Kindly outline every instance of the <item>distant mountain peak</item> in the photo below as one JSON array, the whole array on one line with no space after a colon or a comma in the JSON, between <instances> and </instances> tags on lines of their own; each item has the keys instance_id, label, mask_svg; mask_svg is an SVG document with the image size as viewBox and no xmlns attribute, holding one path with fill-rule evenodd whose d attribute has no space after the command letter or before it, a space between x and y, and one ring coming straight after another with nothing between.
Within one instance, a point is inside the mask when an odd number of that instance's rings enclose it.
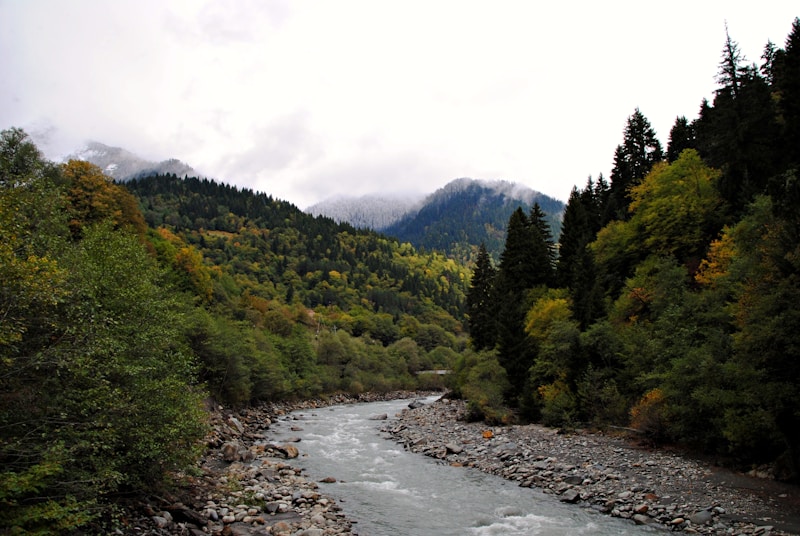
<instances>
[{"instance_id":1,"label":"distant mountain peak","mask_svg":"<svg viewBox=\"0 0 800 536\"><path fill-rule=\"evenodd\" d=\"M436 192L449 193L459 193L467 190L471 187L479 187L485 189L494 194L503 196L509 199L521 201L531 206L538 198L545 197L542 193L522 184L504 180L472 179L474 178L463 177L452 181Z\"/></svg>"},{"instance_id":2,"label":"distant mountain peak","mask_svg":"<svg viewBox=\"0 0 800 536\"><path fill-rule=\"evenodd\" d=\"M421 206L423 195L403 194L369 194L360 197L336 196L315 204L307 208L305 212L315 216L326 216L339 223L348 223L357 228L371 229L380 231L390 226Z\"/></svg>"},{"instance_id":3,"label":"distant mountain peak","mask_svg":"<svg viewBox=\"0 0 800 536\"><path fill-rule=\"evenodd\" d=\"M101 168L105 174L117 180L124 181L145 175L160 174L174 174L178 176L193 176L198 174L193 168L177 159L170 159L159 162L148 161L122 148L110 146L94 141L90 141L82 148L67 156L64 160L73 159L87 161Z\"/></svg>"},{"instance_id":4,"label":"distant mountain peak","mask_svg":"<svg viewBox=\"0 0 800 536\"><path fill-rule=\"evenodd\" d=\"M559 232L563 203L526 186L506 180L486 180L463 177L454 180L424 197L418 196L369 195L360 197L335 197L309 207L306 212L315 216L324 215L338 222L346 222L358 228L368 228L382 232L427 250L437 250L464 261L471 262L478 246L482 241L494 258L498 259L505 237L505 229L511 213L519 206L527 210L537 202L547 216L555 237Z\"/></svg>"}]
</instances>

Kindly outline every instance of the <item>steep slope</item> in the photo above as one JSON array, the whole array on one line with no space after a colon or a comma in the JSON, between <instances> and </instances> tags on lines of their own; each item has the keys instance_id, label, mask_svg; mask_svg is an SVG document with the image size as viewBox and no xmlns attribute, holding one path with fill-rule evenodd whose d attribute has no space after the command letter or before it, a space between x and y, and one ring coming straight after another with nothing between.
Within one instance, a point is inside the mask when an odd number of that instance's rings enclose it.
<instances>
[{"instance_id":1,"label":"steep slope","mask_svg":"<svg viewBox=\"0 0 800 536\"><path fill-rule=\"evenodd\" d=\"M154 175L127 182L126 186L139 200L145 220L153 228L164 227L198 249L205 260L215 266L219 273L229 278L225 284L267 299L303 303L307 308L325 307L350 312L368 305L373 312L385 313L397 318L407 315L436 317L441 324L453 323L463 318L467 276L464 267L442 255L421 254L371 230L358 230L346 223L337 223L326 217L315 217L301 211L291 203L274 199L268 195L205 179L190 177L183 179L170 175ZM442 319L447 315L453 315L449 321Z\"/></svg>"},{"instance_id":2,"label":"steep slope","mask_svg":"<svg viewBox=\"0 0 800 536\"><path fill-rule=\"evenodd\" d=\"M402 242L408 242L419 249L441 251L452 257L465 262L473 261L479 245L483 242L491 256L497 261L504 245L506 225L513 211L520 206L527 212L536 202L547 215L555 240L559 234L561 217L564 207L562 202L521 185L506 181L485 181L463 178L454 181L427 197L418 211L411 212L400 220L383 230L385 234L396 237Z\"/></svg>"}]
</instances>

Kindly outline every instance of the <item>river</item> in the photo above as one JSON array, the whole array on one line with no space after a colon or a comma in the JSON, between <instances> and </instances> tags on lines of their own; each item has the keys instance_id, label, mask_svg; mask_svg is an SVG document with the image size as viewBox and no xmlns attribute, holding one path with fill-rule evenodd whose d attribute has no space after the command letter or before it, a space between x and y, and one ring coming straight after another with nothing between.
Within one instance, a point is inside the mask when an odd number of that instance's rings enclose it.
<instances>
[{"instance_id":1,"label":"river","mask_svg":"<svg viewBox=\"0 0 800 536\"><path fill-rule=\"evenodd\" d=\"M318 481L326 477L335 477L336 483L320 484L321 491L335 499L349 518L357 522L353 529L362 536L501 535L630 535L653 534L655 530L634 525L630 522L608 517L579 506L560 503L557 498L534 489L520 487L514 482L470 468L453 467L405 450L379 430L386 422L369 418L385 413L391 418L409 404L409 400L337 406L296 412L271 426L271 440L278 442L299 437L300 457L292 461L294 466L304 468L307 478Z\"/></svg>"}]
</instances>

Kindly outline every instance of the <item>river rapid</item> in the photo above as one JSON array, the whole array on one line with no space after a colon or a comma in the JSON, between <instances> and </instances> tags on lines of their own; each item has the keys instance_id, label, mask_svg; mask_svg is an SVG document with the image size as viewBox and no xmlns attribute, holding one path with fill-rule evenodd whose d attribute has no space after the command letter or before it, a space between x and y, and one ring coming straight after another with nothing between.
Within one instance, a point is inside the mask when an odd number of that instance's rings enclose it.
<instances>
[{"instance_id":1,"label":"river rapid","mask_svg":"<svg viewBox=\"0 0 800 536\"><path fill-rule=\"evenodd\" d=\"M450 466L408 451L379 431L386 421L376 420L376 416L387 414L390 419L408 405L409 400L392 401L335 406L294 412L270 428L271 441L280 442L299 438L300 457L292 461L293 465L303 468L308 478L319 481L327 477L335 477L336 483L320 484L321 491L336 500L350 519L358 523L353 528L362 536L499 535L629 535L654 534L655 529L635 525L628 521L608 517L584 508L559 502L557 498L534 489L519 487L517 483L470 468Z\"/></svg>"}]
</instances>

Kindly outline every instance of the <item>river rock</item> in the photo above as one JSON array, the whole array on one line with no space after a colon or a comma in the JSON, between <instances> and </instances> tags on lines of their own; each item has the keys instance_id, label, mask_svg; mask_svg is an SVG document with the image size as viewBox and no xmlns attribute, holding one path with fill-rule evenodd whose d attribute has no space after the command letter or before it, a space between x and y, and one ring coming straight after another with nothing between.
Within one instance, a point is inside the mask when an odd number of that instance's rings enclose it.
<instances>
[{"instance_id":1,"label":"river rock","mask_svg":"<svg viewBox=\"0 0 800 536\"><path fill-rule=\"evenodd\" d=\"M229 417L228 421L227 421L229 425L233 426L239 434L243 433L245 429L241 422L235 417Z\"/></svg>"},{"instance_id":2,"label":"river rock","mask_svg":"<svg viewBox=\"0 0 800 536\"><path fill-rule=\"evenodd\" d=\"M583 502L587 508L636 522L660 525L666 529L709 535L754 534L757 526L748 520L755 511L776 511L756 494L731 486L722 486L711 476L720 469L673 453L650 448L644 449L626 437L577 430L562 434L539 425L513 425L492 427L491 439L484 439L485 423L466 422L466 402L462 400L439 401L402 412L383 429L410 451L437 458L449 457L449 461L517 481L520 486L536 488L556 496L563 502ZM457 454L447 450L453 445L463 449Z\"/></svg>"},{"instance_id":3,"label":"river rock","mask_svg":"<svg viewBox=\"0 0 800 536\"><path fill-rule=\"evenodd\" d=\"M383 414L379 414L373 415L368 418L371 420L387 420L388 418L388 414L384 413Z\"/></svg>"},{"instance_id":4,"label":"river rock","mask_svg":"<svg viewBox=\"0 0 800 536\"><path fill-rule=\"evenodd\" d=\"M711 521L713 517L712 511L707 510L701 510L690 516L689 519L693 525L703 525Z\"/></svg>"},{"instance_id":5,"label":"river rock","mask_svg":"<svg viewBox=\"0 0 800 536\"><path fill-rule=\"evenodd\" d=\"M572 503L576 503L580 498L580 494L575 488L571 488L566 490L560 495L559 499L561 502Z\"/></svg>"},{"instance_id":6,"label":"river rock","mask_svg":"<svg viewBox=\"0 0 800 536\"><path fill-rule=\"evenodd\" d=\"M155 516L152 516L152 520L156 526L157 527L162 529L167 527L169 525L169 521L164 517L159 515Z\"/></svg>"},{"instance_id":7,"label":"river rock","mask_svg":"<svg viewBox=\"0 0 800 536\"><path fill-rule=\"evenodd\" d=\"M449 443L444 446L447 452L447 453L458 454L460 454L464 449L458 445L453 443Z\"/></svg>"},{"instance_id":8,"label":"river rock","mask_svg":"<svg viewBox=\"0 0 800 536\"><path fill-rule=\"evenodd\" d=\"M239 444L235 442L231 441L223 444L221 450L223 460L227 462L233 462L238 461L239 457Z\"/></svg>"}]
</instances>

